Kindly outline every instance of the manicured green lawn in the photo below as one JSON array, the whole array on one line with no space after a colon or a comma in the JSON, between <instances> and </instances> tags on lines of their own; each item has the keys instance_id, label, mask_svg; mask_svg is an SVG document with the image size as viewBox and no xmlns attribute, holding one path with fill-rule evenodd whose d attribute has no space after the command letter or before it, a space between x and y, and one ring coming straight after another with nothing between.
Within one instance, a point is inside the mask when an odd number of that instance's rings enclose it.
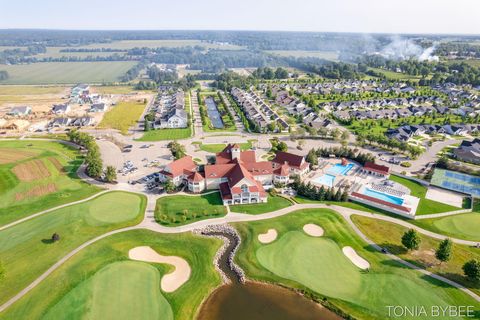
<instances>
[{"instance_id":1,"label":"manicured green lawn","mask_svg":"<svg viewBox=\"0 0 480 320\"><path fill-rule=\"evenodd\" d=\"M275 282L302 290L322 301L323 297L328 297L328 303L333 304L354 317L361 319L387 319L386 305L422 305L426 307L434 305L473 305L477 310L480 304L461 291L429 277L424 277L421 273L404 267L380 253L373 250L361 240L339 215L330 210L313 210L301 210L278 218L261 221L233 224L241 234L242 240L236 260L246 272L248 277L262 281ZM360 270L345 257L341 250L345 246L352 246L358 254L370 263L370 272L365 272ZM303 233L302 228L306 223L316 223L326 231L322 238L310 237ZM257 235L271 228L277 229L278 239L267 245L259 243ZM432 319L429 317L418 317L417 319Z\"/></svg>"},{"instance_id":2,"label":"manicured green lawn","mask_svg":"<svg viewBox=\"0 0 480 320\"><path fill-rule=\"evenodd\" d=\"M161 317L168 308L161 296L165 298L171 307L174 319L185 320L194 319L201 303L215 287L221 284L220 277L212 263L213 257L223 242L219 239L200 237L190 233L174 234L161 234L146 230L135 230L113 235L97 242L79 252L16 303L2 313L2 319L39 319L46 314L63 318L72 319L64 315L75 315L73 319L168 319ZM138 246L149 246L162 255L175 255L186 259L191 267L191 278L175 292L159 294L160 286L158 276L153 274L152 266L160 276L172 271L171 265L137 262L128 262L128 250ZM152 311L154 305L160 307L158 311ZM95 309L88 310L92 302ZM134 312L139 312L131 317Z\"/></svg>"},{"instance_id":3,"label":"manicured green lawn","mask_svg":"<svg viewBox=\"0 0 480 320\"><path fill-rule=\"evenodd\" d=\"M455 207L435 201L427 199L425 198L428 188L414 181L403 178L395 175L391 175L390 180L397 182L405 186L411 190L411 195L420 198L420 201L415 215L420 215L440 213L445 212L458 210L459 208Z\"/></svg>"},{"instance_id":4,"label":"manicured green lawn","mask_svg":"<svg viewBox=\"0 0 480 320\"><path fill-rule=\"evenodd\" d=\"M121 101L116 106L112 106L110 110L107 111L99 125L98 128L117 129L123 134L127 134L130 127L134 126L141 116L145 108L146 104L142 102L134 101Z\"/></svg>"},{"instance_id":5,"label":"manicured green lawn","mask_svg":"<svg viewBox=\"0 0 480 320\"><path fill-rule=\"evenodd\" d=\"M112 230L137 224L142 221L146 203L146 197L135 194L122 192L111 192L101 195L90 201L56 210L11 227L0 232L0 259L6 271L6 276L0 283L0 302L4 302L25 287L57 261L69 252L88 240ZM51 238L53 233L59 233L60 241L52 243Z\"/></svg>"},{"instance_id":6,"label":"manicured green lawn","mask_svg":"<svg viewBox=\"0 0 480 320\"><path fill-rule=\"evenodd\" d=\"M141 138L137 139L137 141L146 141L146 142L150 141L173 140L177 140L186 139L191 136L191 128L180 128L178 129L164 129L152 130L145 132Z\"/></svg>"},{"instance_id":7,"label":"manicured green lawn","mask_svg":"<svg viewBox=\"0 0 480 320\"><path fill-rule=\"evenodd\" d=\"M161 224L174 226L186 224L201 220L207 219L213 217L219 217L226 214L226 209L224 206L219 192L209 193L210 194L188 196L184 195L175 195L162 197L157 200L155 211L155 220Z\"/></svg>"},{"instance_id":8,"label":"manicured green lawn","mask_svg":"<svg viewBox=\"0 0 480 320\"><path fill-rule=\"evenodd\" d=\"M59 314L66 319L103 319L107 318L124 319L146 318L159 319L173 319L172 309L160 290L160 275L157 269L151 265L139 262L124 261L110 264L100 270L90 278L76 287L66 295L55 305L50 309L43 319L58 319Z\"/></svg>"},{"instance_id":9,"label":"manicured green lawn","mask_svg":"<svg viewBox=\"0 0 480 320\"><path fill-rule=\"evenodd\" d=\"M273 196L268 196L267 203L249 204L243 204L230 206L230 211L239 213L256 214L260 214L278 210L292 205L292 203L287 199L283 197L279 196L271 197Z\"/></svg>"},{"instance_id":10,"label":"manicured green lawn","mask_svg":"<svg viewBox=\"0 0 480 320\"><path fill-rule=\"evenodd\" d=\"M418 220L413 221L413 223L425 229L456 238L475 241L480 241L480 212L472 212L474 213L469 213L444 217Z\"/></svg>"},{"instance_id":11,"label":"manicured green lawn","mask_svg":"<svg viewBox=\"0 0 480 320\"><path fill-rule=\"evenodd\" d=\"M0 153L14 155L18 152L26 153L30 156L11 162L0 164L0 226L40 211L86 198L101 190L97 187L86 183L78 178L76 173L84 158L73 148L62 143L34 140L20 140L16 141L0 141ZM39 160L48 170L48 176L28 181L21 181L12 170L18 165L30 163L34 160Z\"/></svg>"},{"instance_id":12,"label":"manicured green lawn","mask_svg":"<svg viewBox=\"0 0 480 320\"><path fill-rule=\"evenodd\" d=\"M204 144L200 142L199 141L200 148L201 150L212 153L217 153L222 151L227 145L228 144ZM252 144L257 141L255 140L248 140L248 142L239 144L242 151L248 150L252 148Z\"/></svg>"},{"instance_id":13,"label":"manicured green lawn","mask_svg":"<svg viewBox=\"0 0 480 320\"><path fill-rule=\"evenodd\" d=\"M352 216L354 222L367 237L376 243L387 248L392 253L423 268L435 273L443 276L461 284L480 294L480 282L474 283L466 278L463 274L462 266L468 261L475 258L480 260L480 250L471 247L455 244L453 246L452 255L451 260L445 263L441 263L435 258L434 253L441 241L424 235L420 235L421 241L419 250L413 251L407 251L403 246L401 242L401 237L408 229L402 226L392 223L380 220L359 216Z\"/></svg>"}]
</instances>

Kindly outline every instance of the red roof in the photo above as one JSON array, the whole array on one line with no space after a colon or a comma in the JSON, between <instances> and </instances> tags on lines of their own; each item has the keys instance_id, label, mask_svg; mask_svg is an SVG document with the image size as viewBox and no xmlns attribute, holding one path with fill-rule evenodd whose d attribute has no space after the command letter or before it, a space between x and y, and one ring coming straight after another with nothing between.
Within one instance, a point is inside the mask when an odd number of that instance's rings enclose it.
<instances>
[{"instance_id":1,"label":"red roof","mask_svg":"<svg viewBox=\"0 0 480 320\"><path fill-rule=\"evenodd\" d=\"M195 163L193 162L193 158L190 156L186 156L182 158L172 162L166 166L165 170L162 171L163 174L174 177L180 176L180 175L195 171L196 167L197 167ZM166 171L170 171L169 175Z\"/></svg>"},{"instance_id":2,"label":"red roof","mask_svg":"<svg viewBox=\"0 0 480 320\"><path fill-rule=\"evenodd\" d=\"M242 164L253 176L262 175L266 175L271 174L273 173L273 169L272 164L270 161L264 161L260 162L252 162L242 163Z\"/></svg>"},{"instance_id":3,"label":"red roof","mask_svg":"<svg viewBox=\"0 0 480 320\"><path fill-rule=\"evenodd\" d=\"M282 176L289 176L290 167L289 166L284 164L285 165L282 165L276 169L275 169L274 173L277 175Z\"/></svg>"},{"instance_id":4,"label":"red roof","mask_svg":"<svg viewBox=\"0 0 480 320\"><path fill-rule=\"evenodd\" d=\"M410 213L411 209L406 207L394 204L391 203L374 197L369 196L355 192L354 191L351 195L359 198L374 202L390 207L395 208L395 209L409 213Z\"/></svg>"},{"instance_id":5,"label":"red roof","mask_svg":"<svg viewBox=\"0 0 480 320\"><path fill-rule=\"evenodd\" d=\"M200 173L196 172L192 173L188 178L189 181L195 182L199 182L204 180L205 179Z\"/></svg>"},{"instance_id":6,"label":"red roof","mask_svg":"<svg viewBox=\"0 0 480 320\"><path fill-rule=\"evenodd\" d=\"M280 165L287 164L292 167L301 168L305 168L305 166L304 157L302 156L286 152L278 152L275 157L272 161Z\"/></svg>"},{"instance_id":7,"label":"red roof","mask_svg":"<svg viewBox=\"0 0 480 320\"><path fill-rule=\"evenodd\" d=\"M376 164L372 162L366 162L364 166L364 169L386 175L389 173L389 167L381 165Z\"/></svg>"},{"instance_id":8,"label":"red roof","mask_svg":"<svg viewBox=\"0 0 480 320\"><path fill-rule=\"evenodd\" d=\"M235 165L236 164L216 164L214 165L206 165L205 168L205 178L208 179L215 179L220 178L225 176L232 170Z\"/></svg>"}]
</instances>

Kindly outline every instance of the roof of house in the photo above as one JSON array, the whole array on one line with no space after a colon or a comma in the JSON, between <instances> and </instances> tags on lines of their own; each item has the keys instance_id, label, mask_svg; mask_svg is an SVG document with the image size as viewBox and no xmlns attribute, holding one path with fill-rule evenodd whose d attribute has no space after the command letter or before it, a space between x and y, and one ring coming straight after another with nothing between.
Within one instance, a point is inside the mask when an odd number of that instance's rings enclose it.
<instances>
[{"instance_id":1,"label":"roof of house","mask_svg":"<svg viewBox=\"0 0 480 320\"><path fill-rule=\"evenodd\" d=\"M298 167L296 168L304 167L306 163L303 156L297 155L291 153L285 152L278 152L275 157L272 161L273 162L280 164L287 164L292 167Z\"/></svg>"},{"instance_id":2,"label":"roof of house","mask_svg":"<svg viewBox=\"0 0 480 320\"><path fill-rule=\"evenodd\" d=\"M366 162L364 166L365 169L383 174L388 174L389 172L389 167L381 165L376 164L372 162Z\"/></svg>"},{"instance_id":3,"label":"roof of house","mask_svg":"<svg viewBox=\"0 0 480 320\"><path fill-rule=\"evenodd\" d=\"M168 166L170 174L174 177L184 174L189 171L193 172L196 168L196 164L193 162L193 158L190 156L186 156L182 158L181 158L170 163Z\"/></svg>"},{"instance_id":4,"label":"roof of house","mask_svg":"<svg viewBox=\"0 0 480 320\"><path fill-rule=\"evenodd\" d=\"M203 175L198 172L196 172L198 171L194 172L188 177L188 181L197 182L203 181L205 179Z\"/></svg>"}]
</instances>

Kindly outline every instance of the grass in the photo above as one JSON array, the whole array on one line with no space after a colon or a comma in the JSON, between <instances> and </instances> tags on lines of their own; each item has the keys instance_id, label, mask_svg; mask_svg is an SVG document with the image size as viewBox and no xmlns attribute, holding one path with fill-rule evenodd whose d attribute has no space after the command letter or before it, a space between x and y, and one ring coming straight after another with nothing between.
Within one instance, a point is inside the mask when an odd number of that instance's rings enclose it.
<instances>
[{"instance_id":1,"label":"grass","mask_svg":"<svg viewBox=\"0 0 480 320\"><path fill-rule=\"evenodd\" d=\"M234 224L241 236L242 242L237 254L236 260L245 271L248 277L257 280L277 283L304 291L307 295L334 306L359 319L387 319L386 305L400 305L404 306L421 305L426 307L434 305L473 305L477 310L479 304L463 292L413 270L405 267L374 250L361 240L340 216L331 210L311 209L313 210L300 210L288 215L268 220ZM343 246L350 246L371 265L369 272L362 271L352 264L343 254L341 250ZM322 238L310 237L303 233L302 228L306 223L316 223L326 231ZM258 234L266 232L270 228L277 229L278 239L267 245L261 244L257 238ZM431 319L428 317L418 317L417 319Z\"/></svg>"},{"instance_id":2,"label":"grass","mask_svg":"<svg viewBox=\"0 0 480 320\"><path fill-rule=\"evenodd\" d=\"M101 190L97 187L86 183L78 178L76 173L84 158L73 148L61 143L45 141L22 140L14 141L0 141L0 153L14 155L28 150L30 156L13 162L0 164L0 226L33 214L54 207L86 198ZM33 160L40 160L48 170L50 176L34 181L20 181L12 171L15 166L32 161ZM39 192L47 189L53 191L49 193Z\"/></svg>"},{"instance_id":3,"label":"grass","mask_svg":"<svg viewBox=\"0 0 480 320\"><path fill-rule=\"evenodd\" d=\"M110 264L101 269L90 278L76 287L63 297L57 304L50 308L43 319L58 319L59 313L66 319L80 319L84 318L99 319L104 319L115 315L116 319L150 318L157 319L173 319L172 310L168 302L162 294L159 287L160 279L160 274L156 268L148 264L137 262L124 261Z\"/></svg>"},{"instance_id":4,"label":"grass","mask_svg":"<svg viewBox=\"0 0 480 320\"><path fill-rule=\"evenodd\" d=\"M208 144L198 143L201 150L206 152L215 153L221 152L227 145L228 144ZM255 140L248 140L248 142L239 144L242 151L248 150L252 148L252 143L257 141Z\"/></svg>"},{"instance_id":5,"label":"grass","mask_svg":"<svg viewBox=\"0 0 480 320\"><path fill-rule=\"evenodd\" d=\"M155 232L144 230L135 230L113 235L89 246L74 256L20 300L2 313L2 319L38 319L47 314L51 314L52 310L58 310L57 317L73 313L76 308L81 318L104 319L124 319L121 313L114 311L129 308L140 312L134 316L128 318L145 319L155 318L150 314L146 314L147 309L143 310L138 310L138 306L132 306L134 302L141 302L136 298L137 294L151 302L159 295L150 291L154 285L157 289L161 286L156 279L151 279L152 275L151 269L143 271L151 275L146 275L149 279L144 279L141 288L133 287L121 292L115 291L118 281L130 281L127 279L119 279L117 275L104 292L109 296L96 296L97 303L109 303L111 314L104 314L100 317L88 317L88 305L76 301L73 305L61 303L64 298L72 301L70 295L90 281L97 281L98 277L102 277L100 272L118 263L126 263L129 249L139 246L149 246L162 255L175 255L186 259L191 267L192 272L189 280L177 290L171 293L162 293L170 305L175 319L184 320L193 319L201 303L215 287L222 282L212 263L213 257L223 242L219 239L199 237L190 233L174 234L159 234ZM169 272L168 265L136 262L136 264L150 265L156 268L161 275ZM106 299L114 293L120 295L128 301L111 300ZM136 272L130 272L126 278L137 278ZM104 280L100 285L105 286Z\"/></svg>"},{"instance_id":6,"label":"grass","mask_svg":"<svg viewBox=\"0 0 480 320\"><path fill-rule=\"evenodd\" d=\"M155 211L155 217L156 221L163 225L174 225L172 226L182 225L210 218L214 216L218 217L226 215L226 209L224 206L219 192L214 192L208 194L191 196L177 195L162 197L157 200Z\"/></svg>"},{"instance_id":7,"label":"grass","mask_svg":"<svg viewBox=\"0 0 480 320\"><path fill-rule=\"evenodd\" d=\"M424 219L411 221L416 225L425 229L452 237L462 239L474 241L480 241L480 212L471 212L473 213L468 213L444 217L438 218Z\"/></svg>"},{"instance_id":8,"label":"grass","mask_svg":"<svg viewBox=\"0 0 480 320\"><path fill-rule=\"evenodd\" d=\"M123 101L112 107L104 116L98 127L101 128L115 129L119 130L123 134L127 134L130 127L134 126L141 116L145 109L146 104L142 101Z\"/></svg>"},{"instance_id":9,"label":"grass","mask_svg":"<svg viewBox=\"0 0 480 320\"><path fill-rule=\"evenodd\" d=\"M21 65L0 65L0 70L6 70L9 74L9 79L0 81L0 84L72 84L81 82L92 83L117 82L136 62L128 61L113 61L111 62L55 62L37 63Z\"/></svg>"},{"instance_id":10,"label":"grass","mask_svg":"<svg viewBox=\"0 0 480 320\"><path fill-rule=\"evenodd\" d=\"M136 91L133 86L122 85L120 86L95 86L91 88L91 90L97 93L102 95L111 94L128 94L132 92Z\"/></svg>"},{"instance_id":11,"label":"grass","mask_svg":"<svg viewBox=\"0 0 480 320\"><path fill-rule=\"evenodd\" d=\"M382 246L387 248L390 252L425 269L459 283L479 294L480 294L480 282L475 283L467 279L463 274L462 266L468 261L472 259L480 259L480 250L471 247L455 244L453 246L451 260L445 263L441 263L435 258L434 254L439 245L440 241L436 239L420 234L421 242L419 250L413 251L407 251L401 243L401 237L408 229L402 226L392 223L375 219L359 216L353 216L352 220L369 239Z\"/></svg>"},{"instance_id":12,"label":"grass","mask_svg":"<svg viewBox=\"0 0 480 320\"><path fill-rule=\"evenodd\" d=\"M287 199L283 197L279 196L268 196L267 203L247 204L234 205L230 207L231 211L234 212L252 214L261 214L278 210L292 205L292 203Z\"/></svg>"},{"instance_id":13,"label":"grass","mask_svg":"<svg viewBox=\"0 0 480 320\"><path fill-rule=\"evenodd\" d=\"M445 212L458 210L459 208L428 199L425 198L428 188L424 186L419 183L408 179L393 175L391 175L389 179L403 185L408 188L411 192L411 196L420 198L419 204L417 208L416 215L420 215L440 213Z\"/></svg>"},{"instance_id":14,"label":"grass","mask_svg":"<svg viewBox=\"0 0 480 320\"><path fill-rule=\"evenodd\" d=\"M87 202L62 208L13 226L0 232L0 255L6 276L0 283L0 302L3 303L29 284L62 257L85 242L109 231L137 224L142 221L146 203L146 197L124 192L109 192ZM58 233L61 239L53 244L51 238L53 233Z\"/></svg>"},{"instance_id":15,"label":"grass","mask_svg":"<svg viewBox=\"0 0 480 320\"><path fill-rule=\"evenodd\" d=\"M54 94L62 94L66 89L66 87L58 86L32 86L10 85L0 85L0 95L21 95L19 96L27 95L33 95Z\"/></svg>"},{"instance_id":16,"label":"grass","mask_svg":"<svg viewBox=\"0 0 480 320\"><path fill-rule=\"evenodd\" d=\"M410 75L403 73L396 72L379 68L370 68L368 69L382 74L385 75L387 79L392 80L420 80L422 76L416 76Z\"/></svg>"},{"instance_id":17,"label":"grass","mask_svg":"<svg viewBox=\"0 0 480 320\"><path fill-rule=\"evenodd\" d=\"M189 128L168 129L164 129L152 130L145 132L141 138L137 139L137 141L143 141L147 142L151 141L174 140L188 139L192 134L190 126Z\"/></svg>"}]
</instances>

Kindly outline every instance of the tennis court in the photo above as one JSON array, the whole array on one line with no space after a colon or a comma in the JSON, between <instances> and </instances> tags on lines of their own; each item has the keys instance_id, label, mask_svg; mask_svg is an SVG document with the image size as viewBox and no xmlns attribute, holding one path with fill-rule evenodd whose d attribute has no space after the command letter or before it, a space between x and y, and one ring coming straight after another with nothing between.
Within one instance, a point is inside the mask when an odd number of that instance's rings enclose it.
<instances>
[{"instance_id":1,"label":"tennis court","mask_svg":"<svg viewBox=\"0 0 480 320\"><path fill-rule=\"evenodd\" d=\"M435 169L434 175L433 175L431 180L431 184L447 189L460 192L471 195L478 198L480 197L480 177L470 175L447 170L441 169Z\"/></svg>"}]
</instances>

